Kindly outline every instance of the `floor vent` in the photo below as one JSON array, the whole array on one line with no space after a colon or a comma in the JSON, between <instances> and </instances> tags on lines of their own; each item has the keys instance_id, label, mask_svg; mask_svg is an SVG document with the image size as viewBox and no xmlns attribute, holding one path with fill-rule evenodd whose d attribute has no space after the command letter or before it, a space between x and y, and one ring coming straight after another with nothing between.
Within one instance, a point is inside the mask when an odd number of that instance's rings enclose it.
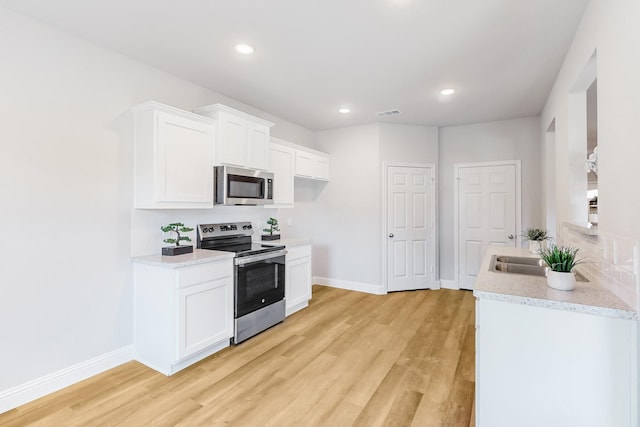
<instances>
[{"instance_id":1,"label":"floor vent","mask_svg":"<svg viewBox=\"0 0 640 427\"><path fill-rule=\"evenodd\" d=\"M377 116L388 116L401 114L402 113L398 110L394 110L396 109L392 110L384 111L376 113Z\"/></svg>"}]
</instances>

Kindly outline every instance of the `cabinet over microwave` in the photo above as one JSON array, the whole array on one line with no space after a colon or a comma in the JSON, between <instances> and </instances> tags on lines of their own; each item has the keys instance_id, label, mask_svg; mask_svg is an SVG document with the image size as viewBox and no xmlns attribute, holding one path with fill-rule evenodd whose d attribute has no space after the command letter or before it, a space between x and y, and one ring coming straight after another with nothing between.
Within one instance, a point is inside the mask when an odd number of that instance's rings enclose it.
<instances>
[{"instance_id":1,"label":"cabinet over microwave","mask_svg":"<svg viewBox=\"0 0 640 427\"><path fill-rule=\"evenodd\" d=\"M273 203L273 180L274 174L270 172L260 171L227 166L214 166L214 187L215 191L214 200L214 204L219 205L264 205Z\"/></svg>"}]
</instances>

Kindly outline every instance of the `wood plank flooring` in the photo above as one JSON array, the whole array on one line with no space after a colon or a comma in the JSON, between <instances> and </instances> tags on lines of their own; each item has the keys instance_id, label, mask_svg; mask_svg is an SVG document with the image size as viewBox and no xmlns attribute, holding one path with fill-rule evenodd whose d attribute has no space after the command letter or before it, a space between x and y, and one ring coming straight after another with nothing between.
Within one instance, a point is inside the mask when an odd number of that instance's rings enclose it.
<instances>
[{"instance_id":1,"label":"wood plank flooring","mask_svg":"<svg viewBox=\"0 0 640 427\"><path fill-rule=\"evenodd\" d=\"M166 377L136 362L131 362L35 401L0 415L1 426L364 426L473 426L475 350L474 301L471 292L446 290L402 292L379 296L314 285L310 307L291 316L283 323L237 346L226 349L170 377Z\"/></svg>"}]
</instances>

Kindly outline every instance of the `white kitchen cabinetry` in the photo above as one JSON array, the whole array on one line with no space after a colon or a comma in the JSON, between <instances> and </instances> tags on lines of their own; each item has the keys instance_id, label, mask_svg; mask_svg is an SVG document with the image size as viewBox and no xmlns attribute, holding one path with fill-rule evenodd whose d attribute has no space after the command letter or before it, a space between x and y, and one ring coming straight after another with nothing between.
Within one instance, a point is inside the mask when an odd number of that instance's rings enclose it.
<instances>
[{"instance_id":1,"label":"white kitchen cabinetry","mask_svg":"<svg viewBox=\"0 0 640 427\"><path fill-rule=\"evenodd\" d=\"M220 104L198 108L194 112L217 120L217 126L215 158L217 163L253 169L266 170L270 169L270 129L273 123Z\"/></svg>"},{"instance_id":2,"label":"white kitchen cabinetry","mask_svg":"<svg viewBox=\"0 0 640 427\"><path fill-rule=\"evenodd\" d=\"M637 321L479 298L476 305L476 423L478 427L546 426L570 427L637 426Z\"/></svg>"},{"instance_id":3,"label":"white kitchen cabinetry","mask_svg":"<svg viewBox=\"0 0 640 427\"><path fill-rule=\"evenodd\" d=\"M286 315L288 316L308 306L308 303L312 296L311 245L299 245L295 246L287 245L285 281Z\"/></svg>"},{"instance_id":4,"label":"white kitchen cabinetry","mask_svg":"<svg viewBox=\"0 0 640 427\"><path fill-rule=\"evenodd\" d=\"M233 260L228 258L223 260L175 268L135 263L135 308L134 337L136 360L166 375L170 375L228 346L233 335Z\"/></svg>"},{"instance_id":5,"label":"white kitchen cabinetry","mask_svg":"<svg viewBox=\"0 0 640 427\"><path fill-rule=\"evenodd\" d=\"M297 150L296 155L295 176L305 178L307 178L324 181L329 181L329 157L327 154L319 152L304 150Z\"/></svg>"},{"instance_id":6,"label":"white kitchen cabinetry","mask_svg":"<svg viewBox=\"0 0 640 427\"><path fill-rule=\"evenodd\" d=\"M285 142L281 142L273 137L271 140L271 170L274 174L274 207L293 206L294 200L294 174L296 150Z\"/></svg>"},{"instance_id":7,"label":"white kitchen cabinetry","mask_svg":"<svg viewBox=\"0 0 640 427\"><path fill-rule=\"evenodd\" d=\"M214 121L208 118L151 101L133 108L135 127L134 131L135 159L135 187L134 208L166 208L173 209L206 208L213 206L213 175Z\"/></svg>"}]
</instances>

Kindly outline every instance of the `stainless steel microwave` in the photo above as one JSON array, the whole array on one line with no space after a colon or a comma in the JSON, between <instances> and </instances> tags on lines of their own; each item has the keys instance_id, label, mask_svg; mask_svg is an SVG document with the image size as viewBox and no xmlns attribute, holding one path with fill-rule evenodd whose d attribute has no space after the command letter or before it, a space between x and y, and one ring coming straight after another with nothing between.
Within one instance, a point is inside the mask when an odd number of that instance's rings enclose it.
<instances>
[{"instance_id":1,"label":"stainless steel microwave","mask_svg":"<svg viewBox=\"0 0 640 427\"><path fill-rule=\"evenodd\" d=\"M273 203L273 173L269 172L226 166L214 166L214 204L219 205L264 205Z\"/></svg>"}]
</instances>

